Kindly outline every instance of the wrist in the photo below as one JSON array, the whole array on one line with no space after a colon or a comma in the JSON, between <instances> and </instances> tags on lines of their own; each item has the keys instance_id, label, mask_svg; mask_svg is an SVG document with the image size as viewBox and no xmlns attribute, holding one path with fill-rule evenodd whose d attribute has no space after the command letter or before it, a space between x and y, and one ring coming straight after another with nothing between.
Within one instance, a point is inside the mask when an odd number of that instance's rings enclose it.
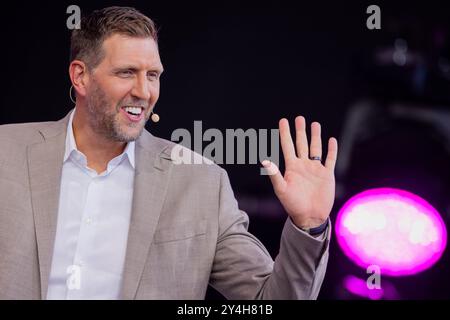
<instances>
[{"instance_id":1,"label":"wrist","mask_svg":"<svg viewBox=\"0 0 450 320\"><path fill-rule=\"evenodd\" d=\"M302 229L307 230L311 229L316 228L322 225L328 221L328 217L327 219L306 219L308 220L300 219L302 220L298 219L292 218L293 223L299 228Z\"/></svg>"},{"instance_id":2,"label":"wrist","mask_svg":"<svg viewBox=\"0 0 450 320\"><path fill-rule=\"evenodd\" d=\"M301 230L311 235L318 235L323 233L327 228L329 223L329 219L324 220L326 221L315 222L306 224L298 224L294 221L293 221L295 226L296 226Z\"/></svg>"}]
</instances>

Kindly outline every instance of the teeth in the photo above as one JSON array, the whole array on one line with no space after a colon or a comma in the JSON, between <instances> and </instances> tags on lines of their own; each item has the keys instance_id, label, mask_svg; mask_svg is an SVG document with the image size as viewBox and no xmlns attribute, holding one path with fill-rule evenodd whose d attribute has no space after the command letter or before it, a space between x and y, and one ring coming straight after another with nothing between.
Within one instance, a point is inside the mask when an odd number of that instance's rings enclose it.
<instances>
[{"instance_id":1,"label":"teeth","mask_svg":"<svg viewBox=\"0 0 450 320\"><path fill-rule=\"evenodd\" d=\"M142 108L140 107L126 107L124 108L126 112L131 113L135 115L140 115L142 112Z\"/></svg>"}]
</instances>

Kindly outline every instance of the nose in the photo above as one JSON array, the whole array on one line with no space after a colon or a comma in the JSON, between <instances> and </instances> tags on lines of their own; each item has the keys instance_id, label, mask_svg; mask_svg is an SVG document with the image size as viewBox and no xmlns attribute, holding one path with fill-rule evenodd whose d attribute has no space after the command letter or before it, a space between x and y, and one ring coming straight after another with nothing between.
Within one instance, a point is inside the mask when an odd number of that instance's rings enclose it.
<instances>
[{"instance_id":1,"label":"nose","mask_svg":"<svg viewBox=\"0 0 450 320\"><path fill-rule=\"evenodd\" d=\"M150 99L151 95L150 89L146 77L137 77L132 90L131 93L132 96L140 100L144 100L147 101Z\"/></svg>"}]
</instances>

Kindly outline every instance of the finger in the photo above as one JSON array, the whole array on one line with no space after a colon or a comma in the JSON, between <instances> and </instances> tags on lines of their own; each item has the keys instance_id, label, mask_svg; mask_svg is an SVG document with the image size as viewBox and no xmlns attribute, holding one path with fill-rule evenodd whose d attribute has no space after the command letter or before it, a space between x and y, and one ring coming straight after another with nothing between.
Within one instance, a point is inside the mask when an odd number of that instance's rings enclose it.
<instances>
[{"instance_id":1,"label":"finger","mask_svg":"<svg viewBox=\"0 0 450 320\"><path fill-rule=\"evenodd\" d=\"M338 149L338 144L336 139L334 138L330 138L328 144L328 151L326 160L325 165L328 168L334 170L336 164Z\"/></svg>"},{"instance_id":2,"label":"finger","mask_svg":"<svg viewBox=\"0 0 450 320\"><path fill-rule=\"evenodd\" d=\"M286 183L278 168L276 164L268 160L263 160L262 164L267 171L275 192L276 194L280 194L284 192L286 187Z\"/></svg>"},{"instance_id":3,"label":"finger","mask_svg":"<svg viewBox=\"0 0 450 320\"><path fill-rule=\"evenodd\" d=\"M322 157L322 150L321 131L321 127L320 123L314 121L311 125L311 135L310 156L313 157Z\"/></svg>"},{"instance_id":4,"label":"finger","mask_svg":"<svg viewBox=\"0 0 450 320\"><path fill-rule=\"evenodd\" d=\"M308 141L306 131L306 121L304 117L303 116L299 116L295 118L296 136L296 144L298 157L308 159L309 152L308 149Z\"/></svg>"},{"instance_id":5,"label":"finger","mask_svg":"<svg viewBox=\"0 0 450 320\"><path fill-rule=\"evenodd\" d=\"M292 139L288 120L283 118L279 121L280 137L282 150L286 164L296 158L295 149Z\"/></svg>"}]
</instances>

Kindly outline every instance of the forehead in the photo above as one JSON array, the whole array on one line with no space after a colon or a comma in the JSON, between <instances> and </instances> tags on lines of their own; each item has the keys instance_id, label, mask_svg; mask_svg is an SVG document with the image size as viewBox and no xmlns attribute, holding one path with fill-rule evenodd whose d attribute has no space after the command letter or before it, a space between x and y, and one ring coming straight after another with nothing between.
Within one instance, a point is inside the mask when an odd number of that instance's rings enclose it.
<instances>
[{"instance_id":1,"label":"forehead","mask_svg":"<svg viewBox=\"0 0 450 320\"><path fill-rule=\"evenodd\" d=\"M147 69L152 69L157 68L162 69L162 65L157 44L154 39L149 37L145 38L133 37L119 34L115 34L107 38L103 43L103 49L105 56L103 62L114 67L119 67L122 65L134 65L137 67Z\"/></svg>"}]
</instances>

